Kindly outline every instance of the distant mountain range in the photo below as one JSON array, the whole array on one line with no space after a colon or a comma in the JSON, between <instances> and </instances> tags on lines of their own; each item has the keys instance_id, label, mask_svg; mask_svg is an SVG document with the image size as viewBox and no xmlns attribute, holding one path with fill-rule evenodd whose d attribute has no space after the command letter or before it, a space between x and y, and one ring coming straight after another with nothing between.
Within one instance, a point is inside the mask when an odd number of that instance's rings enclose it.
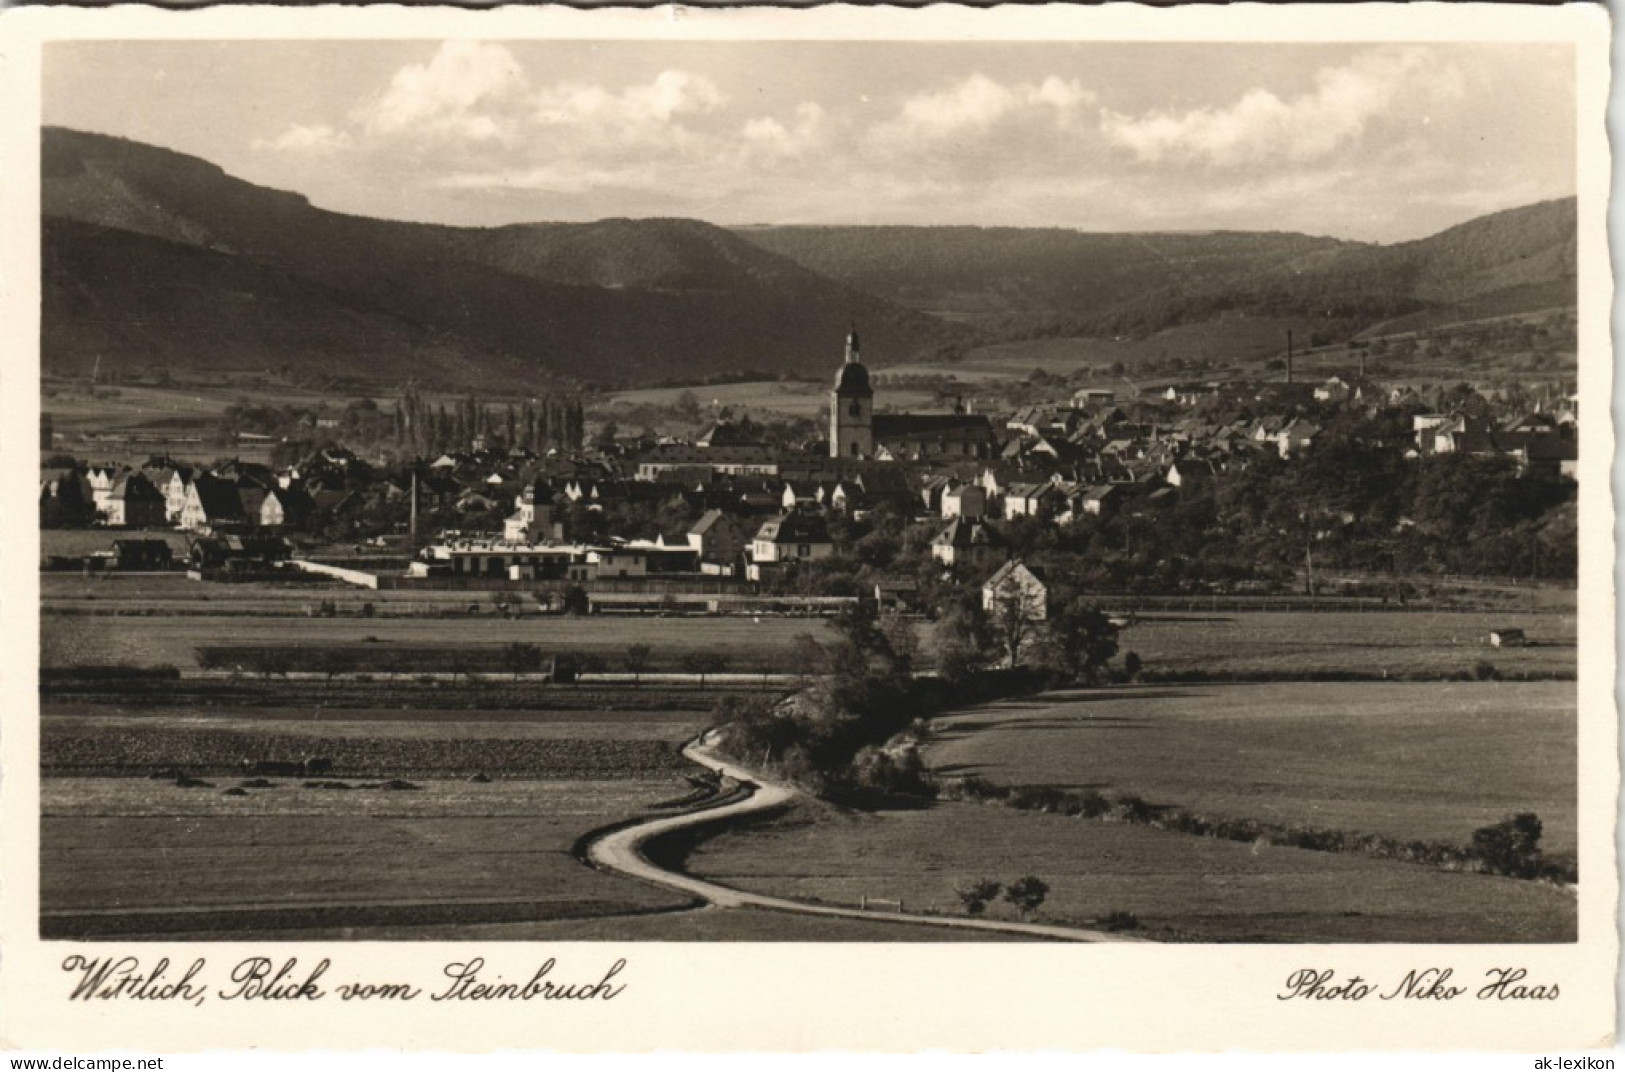
<instances>
[{"instance_id":1,"label":"distant mountain range","mask_svg":"<svg viewBox=\"0 0 1625 1072\"><path fill-rule=\"evenodd\" d=\"M976 325L986 334L1003 339L1032 334L1137 335L1226 315L1325 316L1366 326L1406 314L1499 296L1508 311L1575 303L1576 204L1572 197L1485 216L1419 241L1383 246L1286 233L1086 233L1067 230L953 227L759 227L740 231L747 239L839 281L920 310Z\"/></svg>"},{"instance_id":2,"label":"distant mountain range","mask_svg":"<svg viewBox=\"0 0 1625 1072\"><path fill-rule=\"evenodd\" d=\"M1381 247L1292 234L1091 234L1051 229L772 227L731 230L688 219L659 219L469 228L368 219L320 210L296 194L254 186L194 157L118 138L47 127L42 140L43 368L52 373L157 367L190 374L215 370L275 370L500 391L567 381L634 384L754 370L820 375L836 364L848 323L862 326L866 357L884 365L964 350L979 343L1039 335L1141 333L1224 315L1321 314L1325 308L1364 326L1392 317L1506 294L1526 303L1573 304L1575 207L1569 199L1485 217L1420 242Z\"/></svg>"}]
</instances>

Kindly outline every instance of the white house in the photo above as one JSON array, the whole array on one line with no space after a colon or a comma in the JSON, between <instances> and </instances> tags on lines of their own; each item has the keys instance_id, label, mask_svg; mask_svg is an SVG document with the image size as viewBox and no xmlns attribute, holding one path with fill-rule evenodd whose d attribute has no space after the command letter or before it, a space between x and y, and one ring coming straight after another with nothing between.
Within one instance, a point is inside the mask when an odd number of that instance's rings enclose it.
<instances>
[{"instance_id":1,"label":"white house","mask_svg":"<svg viewBox=\"0 0 1625 1072\"><path fill-rule=\"evenodd\" d=\"M750 580L760 580L765 572L797 562L814 561L831 557L835 551L824 518L815 514L793 513L772 518L764 522L751 543L751 561L746 572Z\"/></svg>"},{"instance_id":2,"label":"white house","mask_svg":"<svg viewBox=\"0 0 1625 1072\"><path fill-rule=\"evenodd\" d=\"M997 617L1014 614L1029 622L1043 621L1047 619L1048 589L1041 577L1018 558L1008 562L992 575L983 586L983 608L991 616Z\"/></svg>"},{"instance_id":3,"label":"white house","mask_svg":"<svg viewBox=\"0 0 1625 1072\"><path fill-rule=\"evenodd\" d=\"M1000 549L1002 545L995 531L986 523L961 517L955 519L933 539L931 550L933 558L945 565L950 567L987 561L1002 553Z\"/></svg>"},{"instance_id":4,"label":"white house","mask_svg":"<svg viewBox=\"0 0 1625 1072\"><path fill-rule=\"evenodd\" d=\"M962 484L943 492L941 499L941 516L946 519L961 517L972 519L980 518L986 515L987 493L983 487L977 484Z\"/></svg>"}]
</instances>

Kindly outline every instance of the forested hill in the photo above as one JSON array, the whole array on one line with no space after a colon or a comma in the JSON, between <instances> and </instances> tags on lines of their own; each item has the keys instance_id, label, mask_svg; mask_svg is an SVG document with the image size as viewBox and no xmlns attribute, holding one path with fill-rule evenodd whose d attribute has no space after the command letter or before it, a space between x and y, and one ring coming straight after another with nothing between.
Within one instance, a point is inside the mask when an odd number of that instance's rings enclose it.
<instances>
[{"instance_id":1,"label":"forested hill","mask_svg":"<svg viewBox=\"0 0 1625 1072\"><path fill-rule=\"evenodd\" d=\"M863 227L753 227L738 231L749 241L787 256L827 276L919 308L966 316L1069 311L1080 316L1100 315L1150 290L1183 283L1242 278L1313 254L1347 248L1348 243L1296 234L1224 232L1190 233L1092 233L1061 229L879 226Z\"/></svg>"},{"instance_id":2,"label":"forested hill","mask_svg":"<svg viewBox=\"0 0 1625 1072\"><path fill-rule=\"evenodd\" d=\"M1575 202L1556 201L1487 216L1418 242L1379 246L1285 233L1089 234L1064 230L957 227L768 227L731 230L684 218L472 228L377 220L324 211L296 194L254 186L201 159L122 139L47 127L42 140L43 367L53 373L138 371L267 370L477 388L542 387L561 380L625 385L750 371L824 375L838 362L847 325L862 325L866 359L881 365L961 353L979 343L1044 336L1133 336L1235 316L1316 317L1352 334L1401 318L1470 309L1478 316L1575 303Z\"/></svg>"},{"instance_id":3,"label":"forested hill","mask_svg":"<svg viewBox=\"0 0 1625 1072\"><path fill-rule=\"evenodd\" d=\"M1382 246L1292 234L1239 232L1106 234L1051 230L891 227L760 227L740 230L748 240L791 257L830 277L923 310L971 320L991 336L1136 334L1233 315L1330 317L1368 327L1405 314L1470 302L1478 309L1522 309L1575 303L1576 203L1571 197L1487 215L1418 241Z\"/></svg>"},{"instance_id":4,"label":"forested hill","mask_svg":"<svg viewBox=\"0 0 1625 1072\"><path fill-rule=\"evenodd\" d=\"M692 220L613 220L581 225L543 224L496 228L459 228L361 218L315 209L302 197L237 180L204 160L122 139L47 127L43 136L44 286L43 366L49 371L84 372L100 355L104 370L128 364L195 370L234 368L343 369L353 375L391 380L410 374L468 382L544 383L552 378L631 383L745 370L822 374L839 361L847 324L860 321L872 356L893 362L964 342L965 329L839 284L718 227Z\"/></svg>"}]
</instances>

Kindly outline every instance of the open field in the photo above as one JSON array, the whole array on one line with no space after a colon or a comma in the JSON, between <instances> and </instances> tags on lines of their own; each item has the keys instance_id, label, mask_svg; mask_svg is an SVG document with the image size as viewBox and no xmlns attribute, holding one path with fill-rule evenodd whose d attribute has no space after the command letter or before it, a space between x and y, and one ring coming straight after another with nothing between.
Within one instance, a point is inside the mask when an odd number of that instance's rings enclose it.
<instances>
[{"instance_id":1,"label":"open field","mask_svg":"<svg viewBox=\"0 0 1625 1072\"><path fill-rule=\"evenodd\" d=\"M1474 830L1519 812L1534 811L1544 822L1543 849L1572 853L1577 837L1576 692L1571 682L1297 683L1146 687L1068 692L997 703L937 719L926 762L941 775L978 776L1003 785L1050 785L1138 795L1154 805L1171 805L1202 814L1467 845Z\"/></svg>"},{"instance_id":2,"label":"open field","mask_svg":"<svg viewBox=\"0 0 1625 1072\"><path fill-rule=\"evenodd\" d=\"M688 784L674 777L606 781L424 782L419 792L355 791L344 793L300 788L291 780L241 796L224 796L221 789L179 788L170 783L124 778L49 779L42 783L41 905L47 935L340 928L569 918L667 910L689 903L681 896L585 867L569 851L579 835L685 793Z\"/></svg>"},{"instance_id":3,"label":"open field","mask_svg":"<svg viewBox=\"0 0 1625 1072\"><path fill-rule=\"evenodd\" d=\"M986 877L1004 881L1035 873L1051 886L1037 920L1087 926L1116 911L1135 914L1146 937L1170 940L1293 942L1542 942L1576 940L1574 897L1543 884L1343 855L1198 838L1136 826L1016 811L1002 806L950 803L867 814L812 803L799 805L777 820L724 833L702 843L688 858L688 870L710 880L769 894L855 905L863 896L902 899L909 911L962 912L953 889L965 881ZM999 904L989 914L1011 915L1010 906Z\"/></svg>"},{"instance_id":4,"label":"open field","mask_svg":"<svg viewBox=\"0 0 1625 1072\"><path fill-rule=\"evenodd\" d=\"M99 432L124 429L162 427L173 431L204 429L214 424L225 409L245 396L243 388L163 387L124 385L100 386L93 389L64 381L46 380L42 385L41 407L51 415L55 431L62 433ZM256 400L261 403L301 401L313 405L321 400L316 392L278 391L274 399L259 396L256 388Z\"/></svg>"},{"instance_id":5,"label":"open field","mask_svg":"<svg viewBox=\"0 0 1625 1072\"><path fill-rule=\"evenodd\" d=\"M42 618L42 666L65 666L90 663L197 668L196 648L206 645L287 645L315 646L363 643L409 647L495 647L518 642L537 645L547 654L595 652L617 661L631 644L648 644L660 661L691 652L714 651L730 656L730 670L742 672L774 671L794 666L789 657L796 638L803 633L828 640L828 624L821 619L729 617L725 618L593 617L541 616L516 620L498 618L445 621L437 619L289 619L232 615L224 592L222 614L125 617L46 614Z\"/></svg>"},{"instance_id":6,"label":"open field","mask_svg":"<svg viewBox=\"0 0 1625 1072\"><path fill-rule=\"evenodd\" d=\"M732 409L736 417L748 414L755 419L793 417L818 419L827 414L830 390L834 383L795 381L759 381L725 384L627 390L607 395L598 409L610 419L617 420L617 410L642 405L674 406L685 393L692 395L701 405L702 415L712 418L723 406ZM929 406L934 398L930 392L899 388L886 390L885 406L895 409L916 409Z\"/></svg>"},{"instance_id":7,"label":"open field","mask_svg":"<svg viewBox=\"0 0 1625 1072\"><path fill-rule=\"evenodd\" d=\"M370 927L361 935L342 929L317 928L297 931L252 931L231 935L235 941L282 940L322 941L360 937L376 941L625 942L1021 942L1038 940L1021 935L900 923L888 920L885 912L876 910L874 921L761 910L707 907L692 909L573 919ZM209 935L173 934L165 937L180 939Z\"/></svg>"},{"instance_id":8,"label":"open field","mask_svg":"<svg viewBox=\"0 0 1625 1072\"><path fill-rule=\"evenodd\" d=\"M230 777L261 761L295 764L314 757L325 761L322 777L354 778L494 776L500 778L642 778L684 773L692 768L674 743L637 737L491 736L416 734L295 732L262 728L236 730L210 725L156 727L148 723L119 728L53 719L42 723L40 745L41 772L55 776L169 775L178 770L192 776Z\"/></svg>"},{"instance_id":9,"label":"open field","mask_svg":"<svg viewBox=\"0 0 1625 1072\"><path fill-rule=\"evenodd\" d=\"M91 528L87 529L40 529L40 556L80 557L91 554L110 551L115 540L131 539L148 540L161 540L168 544L178 561L187 553L189 542L187 535L171 529L146 529ZM83 577L75 576L81 585L90 585ZM43 574L42 585L45 578L53 575Z\"/></svg>"},{"instance_id":10,"label":"open field","mask_svg":"<svg viewBox=\"0 0 1625 1072\"><path fill-rule=\"evenodd\" d=\"M38 573L42 602L48 606L87 607L105 606L210 609L210 603L222 603L221 612L243 604L278 603L297 609L314 598L310 584L274 584L258 581L226 585L200 582L189 578L182 572L105 572L87 577L72 571ZM335 581L319 598L380 603L400 599L422 602L468 603L470 596L486 594L438 590L407 594L399 590L370 590ZM72 535L69 529L44 532L43 538ZM97 549L106 549L112 540L109 536Z\"/></svg>"},{"instance_id":11,"label":"open field","mask_svg":"<svg viewBox=\"0 0 1625 1072\"><path fill-rule=\"evenodd\" d=\"M1141 615L1119 634L1119 651L1138 651L1150 671L1205 671L1217 673L1282 673L1312 671L1403 675L1470 673L1481 660L1509 673L1574 673L1576 666L1576 616L1562 613L1417 611L1385 613L1311 612L1263 612L1209 615ZM1525 647L1490 648L1486 642L1491 630L1509 627L1523 628L1532 643Z\"/></svg>"},{"instance_id":12,"label":"open field","mask_svg":"<svg viewBox=\"0 0 1625 1072\"><path fill-rule=\"evenodd\" d=\"M972 350L962 362L891 366L885 372L951 375L967 381L1026 377L1039 367L1049 374L1064 376L1082 367L1104 368L1122 362L1131 381L1137 378L1136 366L1152 361L1172 359L1207 360L1228 367L1258 363L1286 352L1286 332L1291 329L1301 351L1313 332L1335 331L1337 322L1306 318L1236 318L1230 320L1170 328L1142 339L1056 338L994 344ZM1308 373L1329 376L1332 372L1357 366L1357 360L1341 348L1306 357ZM1132 396L1133 384L1101 374L1098 386L1111 387ZM1185 377L1203 379L1214 374L1208 373Z\"/></svg>"},{"instance_id":13,"label":"open field","mask_svg":"<svg viewBox=\"0 0 1625 1072\"><path fill-rule=\"evenodd\" d=\"M123 384L99 385L91 389L81 382L49 377L42 379L42 408L51 415L57 433L99 432L159 428L178 433L211 429L230 406L245 402L260 406L289 406L340 412L352 401L370 398L386 410L399 395L398 391L359 388L335 393L332 389L263 382L230 382L230 373L219 373L216 382L166 386ZM428 392L422 396L430 405L460 397ZM219 453L205 444L197 448L201 456L182 460L207 460ZM485 396L488 404L506 403L507 398Z\"/></svg>"},{"instance_id":14,"label":"open field","mask_svg":"<svg viewBox=\"0 0 1625 1072\"><path fill-rule=\"evenodd\" d=\"M367 645L496 647L517 642L539 645L545 653L593 652L615 665L630 644L648 644L659 661L700 650L726 652L735 671L756 672L794 667L788 656L800 634L829 640L829 625L821 619L768 617L680 618L540 615L510 620L501 616L484 592L376 592L347 588L313 590L260 584L206 585L171 576L133 575L103 582L71 575L42 574L42 665L115 662L196 668L196 648L202 645ZM1397 677L1471 675L1482 661L1508 675L1563 675L1576 670L1576 616L1570 612L1388 611L1139 613L1119 637L1120 651L1137 651L1149 672L1390 674ZM325 599L352 611L374 602L382 618L310 618L306 612ZM1485 643L1491 629L1524 628L1531 645L1493 649ZM465 612L472 605L490 612L449 622L435 616L442 610ZM916 629L929 652L933 625L919 621ZM397 609L426 617L396 617Z\"/></svg>"},{"instance_id":15,"label":"open field","mask_svg":"<svg viewBox=\"0 0 1625 1072\"><path fill-rule=\"evenodd\" d=\"M194 705L152 706L50 701L41 706L43 725L78 730L156 731L207 728L236 733L265 733L318 739L559 740L604 740L655 741L678 745L695 736L708 717L704 712L676 710L478 710L413 706L408 710L330 706L272 706L247 708Z\"/></svg>"},{"instance_id":16,"label":"open field","mask_svg":"<svg viewBox=\"0 0 1625 1072\"><path fill-rule=\"evenodd\" d=\"M314 574L301 574L286 582L207 583L189 579L184 572L103 572L85 576L75 571L39 572L41 605L48 610L141 616L204 613L310 615L324 601L333 603L340 613L356 616L370 603L379 615L466 613L471 606L488 615L500 613L495 596L535 616L543 612L530 593L521 590L498 592L445 589L368 589ZM89 550L108 550L112 537L108 537Z\"/></svg>"}]
</instances>

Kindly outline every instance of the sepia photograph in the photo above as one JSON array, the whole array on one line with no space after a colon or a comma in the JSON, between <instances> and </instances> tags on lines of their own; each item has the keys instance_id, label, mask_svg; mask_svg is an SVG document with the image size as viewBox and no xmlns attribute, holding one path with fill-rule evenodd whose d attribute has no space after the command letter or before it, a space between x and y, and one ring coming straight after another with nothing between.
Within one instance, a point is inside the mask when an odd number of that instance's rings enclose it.
<instances>
[{"instance_id":1,"label":"sepia photograph","mask_svg":"<svg viewBox=\"0 0 1625 1072\"><path fill-rule=\"evenodd\" d=\"M559 35L464 20L433 35L349 21L340 33L71 33L38 44L38 121L23 159L37 168L37 458L37 749L6 762L37 769L32 934L70 1001L188 986L184 966L224 942L256 956L209 958L210 994L331 985L323 958L461 942L482 952L428 969L432 999L610 998L635 984L638 943L920 948L1101 949L1307 947L1252 995L1268 1005L1365 997L1349 965L1370 946L1422 946L1413 963L1369 979L1374 996L1527 1007L1559 997L1557 977L1518 965L1614 937L1584 930L1581 889L1614 898L1613 814L1581 803L1614 797L1612 661L1582 666L1583 620L1612 659L1609 576L1609 345L1600 201L1581 161L1600 146L1576 34L1313 34L897 34L918 12L832 20L819 32L625 33L580 11ZM485 965L537 944L594 943L552 975ZM8 443L23 452L35 418L14 399ZM1498 948L1451 975L1451 953Z\"/></svg>"}]
</instances>

